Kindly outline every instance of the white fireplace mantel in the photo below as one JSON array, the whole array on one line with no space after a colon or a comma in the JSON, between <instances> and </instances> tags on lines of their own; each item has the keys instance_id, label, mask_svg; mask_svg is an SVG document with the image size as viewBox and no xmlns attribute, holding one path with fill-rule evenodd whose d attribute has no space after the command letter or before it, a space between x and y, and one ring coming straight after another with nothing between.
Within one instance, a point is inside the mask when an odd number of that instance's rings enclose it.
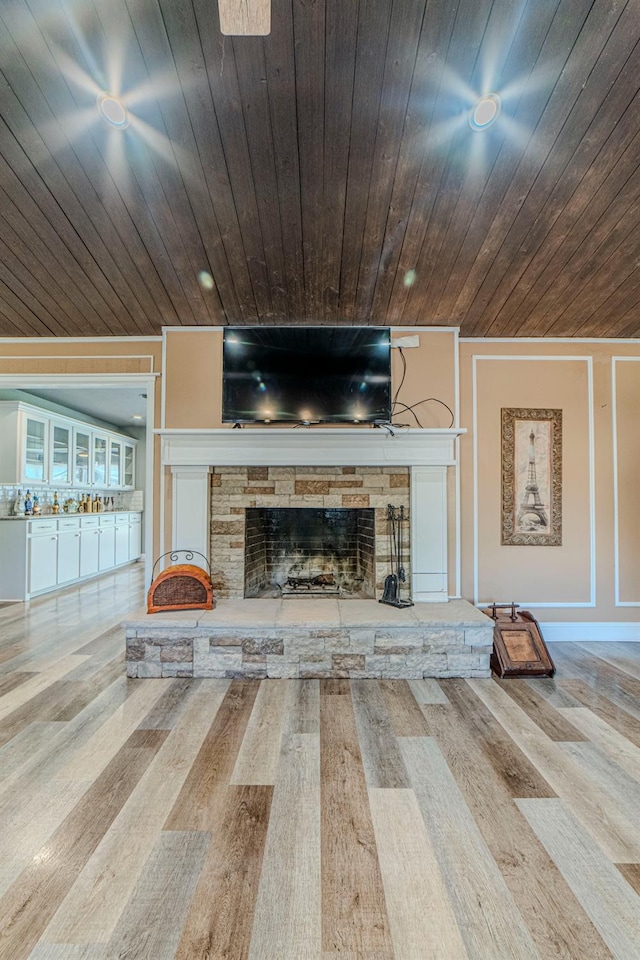
<instances>
[{"instance_id":1,"label":"white fireplace mantel","mask_svg":"<svg viewBox=\"0 0 640 960\"><path fill-rule=\"evenodd\" d=\"M169 466L291 466L423 466L432 465L449 466L455 464L454 441L465 429L447 429L393 428L393 434L384 428L312 428L251 427L242 429L180 430L156 430L162 440L162 464Z\"/></svg>"},{"instance_id":2,"label":"white fireplace mantel","mask_svg":"<svg viewBox=\"0 0 640 960\"><path fill-rule=\"evenodd\" d=\"M193 430L156 430L161 437L162 463L172 469L172 549L194 549L209 557L209 473L213 466L405 466L410 468L411 504L410 508L412 592L414 601L448 601L448 573L447 554L449 513L447 505L447 467L455 465L455 439L466 430L394 428L393 433L384 428L263 428Z\"/></svg>"}]
</instances>

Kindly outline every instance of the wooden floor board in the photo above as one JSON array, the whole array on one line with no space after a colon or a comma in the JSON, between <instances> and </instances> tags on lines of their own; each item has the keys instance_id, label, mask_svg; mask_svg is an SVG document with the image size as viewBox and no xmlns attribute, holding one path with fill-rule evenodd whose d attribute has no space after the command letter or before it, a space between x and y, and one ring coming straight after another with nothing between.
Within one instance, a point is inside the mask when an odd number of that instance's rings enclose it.
<instances>
[{"instance_id":1,"label":"wooden floor board","mask_svg":"<svg viewBox=\"0 0 640 960\"><path fill-rule=\"evenodd\" d=\"M626 819L601 785L572 760L557 743L551 741L527 714L492 680L470 680L466 681L490 710L531 762L543 775L553 790L570 804L575 814L614 862L638 862L640 858L640 825Z\"/></svg>"},{"instance_id":2,"label":"wooden floor board","mask_svg":"<svg viewBox=\"0 0 640 960\"><path fill-rule=\"evenodd\" d=\"M408 788L409 784L403 761L386 707L385 698L378 685L373 685L367 680L352 681L352 699L361 754L367 784L369 788Z\"/></svg>"},{"instance_id":3,"label":"wooden floor board","mask_svg":"<svg viewBox=\"0 0 640 960\"><path fill-rule=\"evenodd\" d=\"M637 960L640 941L640 925L638 915L640 908L640 898L606 857L593 844L592 839L560 799L534 799L517 801L519 806L578 898L616 960Z\"/></svg>"},{"instance_id":4,"label":"wooden floor board","mask_svg":"<svg viewBox=\"0 0 640 960\"><path fill-rule=\"evenodd\" d=\"M504 754L504 763L494 765L477 747L477 741L469 735L469 721L467 712L448 710L438 706L424 706L429 725L461 792L541 956L545 957L570 958L576 955L588 957L592 960L609 960L610 954L570 889L514 803L512 786L529 786L532 797L554 796L544 781L511 773L509 758L514 758L516 771L523 761L517 759L518 751L514 743L509 751L501 741L496 748ZM451 681L449 692L453 704L471 707L476 697L469 698L467 685Z\"/></svg>"},{"instance_id":5,"label":"wooden floor board","mask_svg":"<svg viewBox=\"0 0 640 960\"><path fill-rule=\"evenodd\" d=\"M322 947L324 951L338 955L351 952L363 956L376 952L382 957L394 958L382 882L368 800L365 776L359 745L351 697L326 694L328 681L321 684L321 757L322 915Z\"/></svg>"},{"instance_id":6,"label":"wooden floor board","mask_svg":"<svg viewBox=\"0 0 640 960\"><path fill-rule=\"evenodd\" d=\"M439 865L413 790L407 789L372 789L370 793L370 803L396 960L418 960L425 956L435 960L466 960L467 953Z\"/></svg>"},{"instance_id":7,"label":"wooden floor board","mask_svg":"<svg viewBox=\"0 0 640 960\"><path fill-rule=\"evenodd\" d=\"M124 634L117 621L144 602L143 569L136 565L29 603L0 607L0 960L350 960L588 960L637 959L640 926L640 644L560 644L557 677L513 682L448 680L370 681L127 680L124 674Z\"/></svg>"},{"instance_id":8,"label":"wooden floor board","mask_svg":"<svg viewBox=\"0 0 640 960\"><path fill-rule=\"evenodd\" d=\"M109 940L181 788L226 691L227 685L224 681L214 681L212 685L194 687L180 721L170 733L123 808L83 869L43 935L44 941L76 943L89 942L101 943Z\"/></svg>"},{"instance_id":9,"label":"wooden floor board","mask_svg":"<svg viewBox=\"0 0 640 960\"><path fill-rule=\"evenodd\" d=\"M249 954L250 960L268 960L275 956L282 960L319 956L321 941L321 865L320 808L320 743L318 734L291 733L284 736L280 757L257 899Z\"/></svg>"},{"instance_id":10,"label":"wooden floor board","mask_svg":"<svg viewBox=\"0 0 640 960\"><path fill-rule=\"evenodd\" d=\"M530 935L495 861L435 740L431 738L403 738L401 748L413 787L442 871L470 960L534 960L538 955Z\"/></svg>"},{"instance_id":11,"label":"wooden floor board","mask_svg":"<svg viewBox=\"0 0 640 960\"><path fill-rule=\"evenodd\" d=\"M190 960L194 957L220 956L247 960L257 891L269 818L273 787L262 785L226 787L220 809L220 821L213 833L177 951L175 960Z\"/></svg>"},{"instance_id":12,"label":"wooden floor board","mask_svg":"<svg viewBox=\"0 0 640 960\"><path fill-rule=\"evenodd\" d=\"M210 841L210 834L192 831L185 833L162 832L130 899L108 944L107 956L120 957L147 956L156 960L173 960L187 913Z\"/></svg>"},{"instance_id":13,"label":"wooden floor board","mask_svg":"<svg viewBox=\"0 0 640 960\"><path fill-rule=\"evenodd\" d=\"M230 782L236 785L271 785L275 783L276 770L280 753L285 716L293 691L293 684L285 680L265 680L260 686L237 758Z\"/></svg>"}]
</instances>

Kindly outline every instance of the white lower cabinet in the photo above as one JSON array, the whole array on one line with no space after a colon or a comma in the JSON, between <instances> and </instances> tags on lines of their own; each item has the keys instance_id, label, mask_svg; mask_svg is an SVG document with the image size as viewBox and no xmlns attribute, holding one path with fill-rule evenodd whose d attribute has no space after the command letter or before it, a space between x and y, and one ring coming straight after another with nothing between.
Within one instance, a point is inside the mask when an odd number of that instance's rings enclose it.
<instances>
[{"instance_id":1,"label":"white lower cabinet","mask_svg":"<svg viewBox=\"0 0 640 960\"><path fill-rule=\"evenodd\" d=\"M142 525L140 515L131 515L131 521L129 533L129 560L136 560L142 554Z\"/></svg>"},{"instance_id":2,"label":"white lower cabinet","mask_svg":"<svg viewBox=\"0 0 640 960\"><path fill-rule=\"evenodd\" d=\"M57 584L57 545L58 537L57 533L43 533L30 536L29 541L29 593L35 593L49 589Z\"/></svg>"},{"instance_id":3,"label":"white lower cabinet","mask_svg":"<svg viewBox=\"0 0 640 960\"><path fill-rule=\"evenodd\" d=\"M99 543L100 537L99 522L99 518L87 518L90 522L88 525L82 524L80 534L80 576L83 577L94 575L99 571Z\"/></svg>"},{"instance_id":4,"label":"white lower cabinet","mask_svg":"<svg viewBox=\"0 0 640 960\"><path fill-rule=\"evenodd\" d=\"M61 584L76 580L80 577L80 539L81 535L79 529L76 530L60 531L58 535L57 574L57 583Z\"/></svg>"},{"instance_id":5,"label":"white lower cabinet","mask_svg":"<svg viewBox=\"0 0 640 960\"><path fill-rule=\"evenodd\" d=\"M101 518L99 545L99 569L101 572L115 567L115 528L114 517L109 518ZM112 523L104 524L102 520L108 520Z\"/></svg>"},{"instance_id":6,"label":"white lower cabinet","mask_svg":"<svg viewBox=\"0 0 640 960\"><path fill-rule=\"evenodd\" d=\"M118 514L118 522L115 515L47 517L30 520L0 520L0 601L26 600L33 596L95 575L136 559L141 555L141 514Z\"/></svg>"},{"instance_id":7,"label":"white lower cabinet","mask_svg":"<svg viewBox=\"0 0 640 960\"><path fill-rule=\"evenodd\" d=\"M131 525L129 515L116 515L115 534L115 564L118 565L130 561L130 531Z\"/></svg>"}]
</instances>

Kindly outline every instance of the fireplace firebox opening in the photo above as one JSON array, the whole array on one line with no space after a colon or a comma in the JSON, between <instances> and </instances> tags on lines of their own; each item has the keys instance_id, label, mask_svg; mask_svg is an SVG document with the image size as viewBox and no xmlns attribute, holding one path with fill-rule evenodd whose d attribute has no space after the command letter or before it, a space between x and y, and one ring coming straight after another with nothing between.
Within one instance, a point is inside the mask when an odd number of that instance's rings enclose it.
<instances>
[{"instance_id":1,"label":"fireplace firebox opening","mask_svg":"<svg viewBox=\"0 0 640 960\"><path fill-rule=\"evenodd\" d=\"M367 599L375 598L375 509L328 508L248 508L245 512L245 598L282 597L288 598L316 596Z\"/></svg>"}]
</instances>

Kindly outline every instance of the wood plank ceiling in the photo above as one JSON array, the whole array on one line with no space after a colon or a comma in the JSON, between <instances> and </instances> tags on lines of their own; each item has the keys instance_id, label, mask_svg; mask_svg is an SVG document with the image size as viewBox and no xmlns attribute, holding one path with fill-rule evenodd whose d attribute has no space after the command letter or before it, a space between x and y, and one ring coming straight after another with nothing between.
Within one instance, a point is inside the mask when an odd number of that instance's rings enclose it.
<instances>
[{"instance_id":1,"label":"wood plank ceiling","mask_svg":"<svg viewBox=\"0 0 640 960\"><path fill-rule=\"evenodd\" d=\"M6 336L156 334L166 324L337 323L457 325L470 336L640 336L640 0L272 0L269 37L221 36L216 0L0 0L0 334ZM475 132L466 120L476 97L491 90L502 98L502 113L491 129ZM95 97L105 91L121 95L131 117L126 129L111 129L98 113Z\"/></svg>"}]
</instances>

